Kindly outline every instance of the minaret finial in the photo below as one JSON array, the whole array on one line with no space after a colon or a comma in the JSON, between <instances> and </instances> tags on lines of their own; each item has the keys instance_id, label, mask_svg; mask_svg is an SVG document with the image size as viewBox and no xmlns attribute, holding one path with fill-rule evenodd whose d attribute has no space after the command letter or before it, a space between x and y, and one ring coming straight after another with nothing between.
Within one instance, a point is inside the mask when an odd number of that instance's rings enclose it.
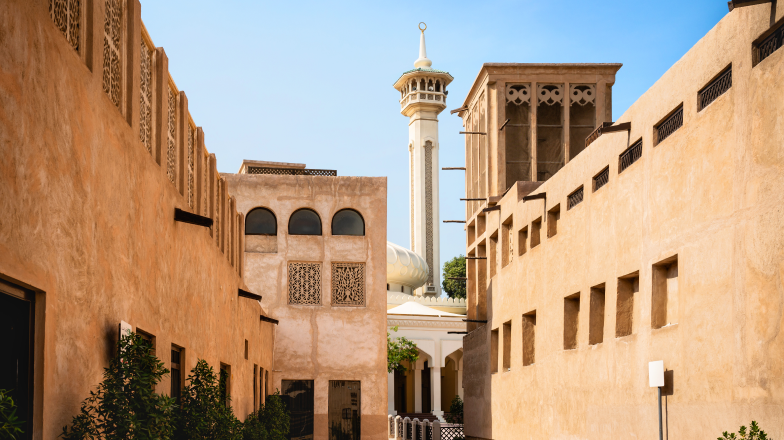
<instances>
[{"instance_id":1,"label":"minaret finial","mask_svg":"<svg viewBox=\"0 0 784 440\"><path fill-rule=\"evenodd\" d=\"M427 25L423 22L419 22L419 28L421 32L420 41L419 58L415 61L414 66L417 68L425 68L429 69L432 65L432 61L427 58L426 52L424 31L427 29Z\"/></svg>"}]
</instances>

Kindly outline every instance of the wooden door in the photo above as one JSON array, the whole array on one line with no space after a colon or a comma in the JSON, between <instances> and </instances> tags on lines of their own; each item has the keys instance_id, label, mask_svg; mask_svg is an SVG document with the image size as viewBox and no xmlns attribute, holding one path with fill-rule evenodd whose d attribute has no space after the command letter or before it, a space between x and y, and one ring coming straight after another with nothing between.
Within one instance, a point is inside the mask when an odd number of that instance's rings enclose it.
<instances>
[{"instance_id":1,"label":"wooden door","mask_svg":"<svg viewBox=\"0 0 784 440\"><path fill-rule=\"evenodd\" d=\"M310 380L282 380L282 390L281 397L289 412L290 416L290 431L288 439L293 440L313 440L314 400L314 381Z\"/></svg>"},{"instance_id":2,"label":"wooden door","mask_svg":"<svg viewBox=\"0 0 784 440\"><path fill-rule=\"evenodd\" d=\"M361 387L359 381L330 381L328 401L328 406L329 440L360 440L360 429Z\"/></svg>"}]
</instances>

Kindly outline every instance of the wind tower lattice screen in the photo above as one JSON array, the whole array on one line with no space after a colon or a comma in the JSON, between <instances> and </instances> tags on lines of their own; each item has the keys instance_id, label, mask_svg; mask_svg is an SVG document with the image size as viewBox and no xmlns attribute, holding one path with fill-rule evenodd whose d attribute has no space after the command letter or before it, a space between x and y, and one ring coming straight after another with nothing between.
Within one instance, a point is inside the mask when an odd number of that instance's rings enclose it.
<instances>
[{"instance_id":1,"label":"wind tower lattice screen","mask_svg":"<svg viewBox=\"0 0 784 440\"><path fill-rule=\"evenodd\" d=\"M321 305L321 263L288 263L288 303L302 305Z\"/></svg>"},{"instance_id":2,"label":"wind tower lattice screen","mask_svg":"<svg viewBox=\"0 0 784 440\"><path fill-rule=\"evenodd\" d=\"M121 44L121 30L122 6L120 0L106 0L105 5L104 35L103 58L103 90L109 97L114 104L119 108L121 97L121 60L120 56Z\"/></svg>"},{"instance_id":3,"label":"wind tower lattice screen","mask_svg":"<svg viewBox=\"0 0 784 440\"><path fill-rule=\"evenodd\" d=\"M332 305L357 306L365 306L365 263L332 263Z\"/></svg>"},{"instance_id":4,"label":"wind tower lattice screen","mask_svg":"<svg viewBox=\"0 0 784 440\"><path fill-rule=\"evenodd\" d=\"M81 17L81 0L49 0L49 14L55 25L64 35L66 39L73 49L79 51L80 47Z\"/></svg>"}]
</instances>

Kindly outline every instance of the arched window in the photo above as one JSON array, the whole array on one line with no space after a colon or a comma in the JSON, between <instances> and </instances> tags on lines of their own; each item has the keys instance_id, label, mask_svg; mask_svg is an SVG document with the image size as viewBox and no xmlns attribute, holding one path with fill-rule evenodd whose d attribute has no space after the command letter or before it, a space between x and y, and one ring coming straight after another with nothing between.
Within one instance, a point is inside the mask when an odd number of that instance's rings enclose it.
<instances>
[{"instance_id":1,"label":"arched window","mask_svg":"<svg viewBox=\"0 0 784 440\"><path fill-rule=\"evenodd\" d=\"M332 219L332 235L365 236L365 227L363 218L357 211L350 209L344 209L337 212Z\"/></svg>"},{"instance_id":2,"label":"arched window","mask_svg":"<svg viewBox=\"0 0 784 440\"><path fill-rule=\"evenodd\" d=\"M322 227L320 218L316 212L310 209L304 208L294 212L290 218L289 223L289 235L322 235Z\"/></svg>"},{"instance_id":3,"label":"arched window","mask_svg":"<svg viewBox=\"0 0 784 440\"><path fill-rule=\"evenodd\" d=\"M275 215L269 209L263 208L255 208L249 212L245 220L245 235L277 235L277 221Z\"/></svg>"}]
</instances>

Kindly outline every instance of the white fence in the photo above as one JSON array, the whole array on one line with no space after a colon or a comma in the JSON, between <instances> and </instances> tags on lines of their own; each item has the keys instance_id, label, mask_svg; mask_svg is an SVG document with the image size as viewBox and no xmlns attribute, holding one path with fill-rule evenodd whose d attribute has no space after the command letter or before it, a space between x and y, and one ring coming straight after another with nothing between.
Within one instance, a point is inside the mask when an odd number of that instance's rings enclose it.
<instances>
[{"instance_id":1,"label":"white fence","mask_svg":"<svg viewBox=\"0 0 784 440\"><path fill-rule=\"evenodd\" d=\"M388 415L388 438L391 440L459 440L464 439L463 430L463 425L453 424L443 424L437 420L432 422L428 420L424 420L420 421L416 418L412 419Z\"/></svg>"}]
</instances>

